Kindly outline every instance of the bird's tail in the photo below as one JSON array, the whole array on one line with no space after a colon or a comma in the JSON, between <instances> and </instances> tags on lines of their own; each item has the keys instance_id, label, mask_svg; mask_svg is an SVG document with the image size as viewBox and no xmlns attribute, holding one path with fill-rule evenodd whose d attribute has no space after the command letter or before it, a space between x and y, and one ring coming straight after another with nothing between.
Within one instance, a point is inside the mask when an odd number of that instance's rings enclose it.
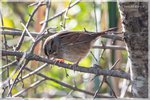
<instances>
[{"instance_id":1,"label":"bird's tail","mask_svg":"<svg viewBox=\"0 0 150 100\"><path fill-rule=\"evenodd\" d=\"M109 28L109 29L101 32L97 32L97 34L95 35L99 36L106 35L104 34L111 33L117 31L118 28L116 27L112 27L114 28Z\"/></svg>"}]
</instances>

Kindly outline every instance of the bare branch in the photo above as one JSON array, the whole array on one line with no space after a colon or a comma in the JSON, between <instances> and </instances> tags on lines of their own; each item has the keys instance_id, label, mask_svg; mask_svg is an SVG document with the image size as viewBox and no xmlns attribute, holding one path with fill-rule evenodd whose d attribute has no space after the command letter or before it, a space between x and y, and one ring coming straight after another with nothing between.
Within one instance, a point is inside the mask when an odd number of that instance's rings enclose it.
<instances>
[{"instance_id":1,"label":"bare branch","mask_svg":"<svg viewBox=\"0 0 150 100\"><path fill-rule=\"evenodd\" d=\"M22 31L10 30L2 30L4 31L0 31L1 34L2 32L3 36L5 34L6 35L19 36L22 34ZM30 32L33 37L35 37L39 34L37 32ZM29 36L28 35L25 31L25 36Z\"/></svg>"},{"instance_id":2,"label":"bare branch","mask_svg":"<svg viewBox=\"0 0 150 100\"><path fill-rule=\"evenodd\" d=\"M18 31L22 31L22 30L15 28L8 27L4 26L0 26L0 29L6 30L4 29L9 30Z\"/></svg>"},{"instance_id":3,"label":"bare branch","mask_svg":"<svg viewBox=\"0 0 150 100\"><path fill-rule=\"evenodd\" d=\"M46 62L45 64L39 67L33 71L23 77L22 79L25 79L38 72L44 68L48 65ZM16 81L19 82L21 80ZM26 66L25 69L27 69Z\"/></svg>"},{"instance_id":4,"label":"bare branch","mask_svg":"<svg viewBox=\"0 0 150 100\"><path fill-rule=\"evenodd\" d=\"M123 40L123 38L119 36L111 34L107 35L104 35L101 37L106 38L116 40L124 41Z\"/></svg>"},{"instance_id":5,"label":"bare branch","mask_svg":"<svg viewBox=\"0 0 150 100\"><path fill-rule=\"evenodd\" d=\"M8 89L8 93L7 96L11 96L11 94L10 94L14 85L18 78L24 68L28 63L30 61L26 60L25 62L19 70L19 72L13 82L9 90Z\"/></svg>"},{"instance_id":6,"label":"bare branch","mask_svg":"<svg viewBox=\"0 0 150 100\"><path fill-rule=\"evenodd\" d=\"M31 88L35 87L47 79L42 79L40 80L39 80L29 86L28 88L24 89L17 93L12 96L13 97L14 97L18 96L27 91L30 89L33 89Z\"/></svg>"},{"instance_id":7,"label":"bare branch","mask_svg":"<svg viewBox=\"0 0 150 100\"><path fill-rule=\"evenodd\" d=\"M130 75L122 71L116 70L112 70L100 69L96 67L97 68L93 67L87 68L80 66L78 66L75 68L69 64L68 64L61 62L62 63L58 62L57 62L44 58L34 54L29 53L28 52L25 58L25 59L30 60L34 60L43 62L51 64L54 64L60 67L66 68L69 69L78 71L88 73L99 75L103 75L117 77L124 78L130 80ZM23 56L23 52L11 51L5 50L1 50L2 52L2 56L6 56L6 55L10 56L14 56L21 57ZM69 67L70 66L72 67Z\"/></svg>"},{"instance_id":8,"label":"bare branch","mask_svg":"<svg viewBox=\"0 0 150 100\"><path fill-rule=\"evenodd\" d=\"M28 35L32 40L34 43L35 41L35 40L31 34L23 23L20 24L23 26L26 31Z\"/></svg>"},{"instance_id":9,"label":"bare branch","mask_svg":"<svg viewBox=\"0 0 150 100\"><path fill-rule=\"evenodd\" d=\"M49 13L51 4L50 0L47 0L46 3L46 8L45 17L45 21L48 20L49 16ZM42 26L41 31L40 29L40 33L42 33L48 24L48 22L45 22Z\"/></svg>"},{"instance_id":10,"label":"bare branch","mask_svg":"<svg viewBox=\"0 0 150 100\"><path fill-rule=\"evenodd\" d=\"M72 0L70 0L70 2L66 10L64 15L64 19L62 25L63 30L65 30L66 26L66 20L68 19L67 15L70 8L70 6L72 2Z\"/></svg>"},{"instance_id":11,"label":"bare branch","mask_svg":"<svg viewBox=\"0 0 150 100\"><path fill-rule=\"evenodd\" d=\"M15 84L29 77L34 74L38 75L39 76L44 78L44 79L52 81L63 86L71 89L77 91L85 93L90 95L94 95L94 93L84 90L78 88L65 83L52 78L45 75L41 73L38 72L46 66L48 65L46 64L45 64L39 67L37 68L39 69L33 70L29 69L31 68L26 67L24 68L28 71L30 71L30 73L24 76L20 79L17 80ZM24 92L32 88L30 85L30 88L27 88L12 96L15 97L13 96L18 96L22 94ZM110 96L106 96L98 94L97 97L99 97L103 98L101 97L106 98L114 98ZM4 87L7 88L7 86ZM35 84L34 82L33 84ZM6 85L8 85L7 83Z\"/></svg>"},{"instance_id":12,"label":"bare branch","mask_svg":"<svg viewBox=\"0 0 150 100\"><path fill-rule=\"evenodd\" d=\"M96 98L98 93L99 93L100 90L104 82L107 84L112 91L116 99L117 97L113 89L107 79L107 76L105 74L102 79L102 81L99 85L99 86L94 95L94 98ZM111 70L113 70L117 64L120 60L119 58L110 69ZM97 76L98 76L97 74L94 78ZM93 79L92 78L92 80L93 80Z\"/></svg>"},{"instance_id":13,"label":"bare branch","mask_svg":"<svg viewBox=\"0 0 150 100\"><path fill-rule=\"evenodd\" d=\"M42 24L46 22L50 21L60 16L66 12L67 8L66 8L61 12L60 12L52 17L45 21L40 22L40 24ZM82 0L76 0L75 2L70 5L70 9L71 8L80 2Z\"/></svg>"},{"instance_id":14,"label":"bare branch","mask_svg":"<svg viewBox=\"0 0 150 100\"><path fill-rule=\"evenodd\" d=\"M4 35L4 44L5 50L9 49L7 47L7 42L6 35ZM4 26L4 24L3 17L1 12L0 10L0 14L1 22L2 26ZM9 72L9 68L8 66L6 70L7 72L7 77L9 77L10 73ZM8 57L6 55L6 62L8 65ZM9 87L10 89L10 81L8 81ZM4 30L3 28L1 29ZM2 73L3 75L3 70Z\"/></svg>"},{"instance_id":15,"label":"bare branch","mask_svg":"<svg viewBox=\"0 0 150 100\"><path fill-rule=\"evenodd\" d=\"M22 33L22 31L16 31L10 30L12 31L8 30L2 30L4 31L0 31L2 34L11 35L16 36L20 36ZM107 34L102 36L103 38L114 39L116 40L123 41L123 38L119 36L112 34ZM40 34L36 32L30 32L32 36L36 37L36 36ZM50 34L47 36L54 34L58 32L53 32L49 31ZM26 32L24 33L26 33L25 36L28 36ZM93 33L94 33L94 32L93 31Z\"/></svg>"},{"instance_id":16,"label":"bare branch","mask_svg":"<svg viewBox=\"0 0 150 100\"><path fill-rule=\"evenodd\" d=\"M43 5L42 2L39 2L39 3L33 11L31 15L30 16L30 17L27 22L25 26L27 27L25 28L28 28L30 23L31 22L34 15L38 9L39 7ZM24 39L25 33L26 30L24 29L22 33L19 41L15 49L18 50L19 50Z\"/></svg>"},{"instance_id":17,"label":"bare branch","mask_svg":"<svg viewBox=\"0 0 150 100\"><path fill-rule=\"evenodd\" d=\"M96 98L98 94L98 93L100 90L104 82L104 76L101 83L100 82L98 88L95 93L93 97L94 98Z\"/></svg>"},{"instance_id":18,"label":"bare branch","mask_svg":"<svg viewBox=\"0 0 150 100\"><path fill-rule=\"evenodd\" d=\"M49 80L61 85L68 88L73 89L71 90L82 92L90 95L94 95L94 93L84 90L80 89L76 87L74 87L70 85L63 82L57 80L53 78L49 77L45 75L34 71L35 72L33 73L33 69L32 71L30 68L25 67L25 69L31 72L32 74L36 74L39 76L40 76L46 79L47 80ZM98 94L97 97L99 97L103 98L101 97L106 98L114 98L110 96L106 96ZM30 75L31 75L31 74L30 73Z\"/></svg>"},{"instance_id":19,"label":"bare branch","mask_svg":"<svg viewBox=\"0 0 150 100\"><path fill-rule=\"evenodd\" d=\"M126 47L124 46L113 45L109 45L103 46L104 45L100 46L93 46L93 48L97 49L95 48L102 49L109 49L122 50L126 50Z\"/></svg>"}]
</instances>

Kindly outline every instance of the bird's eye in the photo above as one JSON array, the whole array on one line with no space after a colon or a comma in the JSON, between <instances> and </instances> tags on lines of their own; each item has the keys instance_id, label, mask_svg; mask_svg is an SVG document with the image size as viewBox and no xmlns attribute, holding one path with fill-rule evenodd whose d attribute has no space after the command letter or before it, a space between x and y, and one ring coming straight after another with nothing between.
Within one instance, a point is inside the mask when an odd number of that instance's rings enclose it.
<instances>
[{"instance_id":1,"label":"bird's eye","mask_svg":"<svg viewBox=\"0 0 150 100\"><path fill-rule=\"evenodd\" d=\"M50 55L51 54L54 52L54 48L53 47L54 41L51 41L51 44L48 50Z\"/></svg>"},{"instance_id":2,"label":"bird's eye","mask_svg":"<svg viewBox=\"0 0 150 100\"><path fill-rule=\"evenodd\" d=\"M49 51L50 55L52 53L52 49L50 49Z\"/></svg>"}]
</instances>

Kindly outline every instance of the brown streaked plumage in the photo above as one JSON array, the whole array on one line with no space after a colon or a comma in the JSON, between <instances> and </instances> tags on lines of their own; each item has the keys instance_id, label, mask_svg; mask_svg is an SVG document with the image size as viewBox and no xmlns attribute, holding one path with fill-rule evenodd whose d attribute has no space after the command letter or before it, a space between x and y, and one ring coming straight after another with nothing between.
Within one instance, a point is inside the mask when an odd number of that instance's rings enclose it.
<instances>
[{"instance_id":1,"label":"brown streaked plumage","mask_svg":"<svg viewBox=\"0 0 150 100\"><path fill-rule=\"evenodd\" d=\"M103 35L109 31L115 31L116 29L117 28L112 28L106 31L96 33L90 32L73 31L62 31L48 37L45 41L43 47L45 54L50 58L54 57L55 58L67 60L72 62L75 63L79 62L82 59L88 54L90 50L97 38L98 37Z\"/></svg>"}]
</instances>

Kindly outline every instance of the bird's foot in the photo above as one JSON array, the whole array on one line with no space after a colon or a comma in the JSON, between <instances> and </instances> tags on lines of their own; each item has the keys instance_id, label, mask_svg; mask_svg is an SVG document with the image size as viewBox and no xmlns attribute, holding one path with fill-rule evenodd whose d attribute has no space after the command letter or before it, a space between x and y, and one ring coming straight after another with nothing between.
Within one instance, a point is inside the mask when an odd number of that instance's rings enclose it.
<instances>
[{"instance_id":1,"label":"bird's foot","mask_svg":"<svg viewBox=\"0 0 150 100\"><path fill-rule=\"evenodd\" d=\"M56 58L58 59L53 59L54 63L55 66L56 63L60 63L63 62L64 64L64 59L60 59Z\"/></svg>"},{"instance_id":2,"label":"bird's foot","mask_svg":"<svg viewBox=\"0 0 150 100\"><path fill-rule=\"evenodd\" d=\"M65 59L57 59L59 58L55 59L55 61L60 63L65 61L63 60Z\"/></svg>"},{"instance_id":3,"label":"bird's foot","mask_svg":"<svg viewBox=\"0 0 150 100\"><path fill-rule=\"evenodd\" d=\"M77 62L70 66L74 67L73 68L75 74L75 70L81 60L81 57Z\"/></svg>"},{"instance_id":4,"label":"bird's foot","mask_svg":"<svg viewBox=\"0 0 150 100\"><path fill-rule=\"evenodd\" d=\"M75 72L75 70L78 65L78 63L76 63L70 66L74 67L73 68L74 74Z\"/></svg>"},{"instance_id":5,"label":"bird's foot","mask_svg":"<svg viewBox=\"0 0 150 100\"><path fill-rule=\"evenodd\" d=\"M103 69L102 66L95 64L94 63L93 67L99 69Z\"/></svg>"}]
</instances>

